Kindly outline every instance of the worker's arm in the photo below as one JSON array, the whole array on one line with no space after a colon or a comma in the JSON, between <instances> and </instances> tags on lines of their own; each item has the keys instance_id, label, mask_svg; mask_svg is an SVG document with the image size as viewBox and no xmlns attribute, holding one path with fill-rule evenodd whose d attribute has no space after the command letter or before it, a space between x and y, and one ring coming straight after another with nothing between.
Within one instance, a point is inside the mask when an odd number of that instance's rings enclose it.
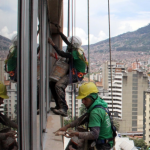
<instances>
[{"instance_id":1,"label":"worker's arm","mask_svg":"<svg viewBox=\"0 0 150 150\"><path fill-rule=\"evenodd\" d=\"M72 128L83 124L87 122L88 114L87 113L83 115L74 121L67 125L59 129L59 131L65 131L69 128Z\"/></svg>"},{"instance_id":2,"label":"worker's arm","mask_svg":"<svg viewBox=\"0 0 150 150\"><path fill-rule=\"evenodd\" d=\"M100 131L100 127L93 127L89 129L92 131L86 132L80 132L78 133L78 137L81 139L89 140L93 140L98 139Z\"/></svg>"},{"instance_id":3,"label":"worker's arm","mask_svg":"<svg viewBox=\"0 0 150 150\"><path fill-rule=\"evenodd\" d=\"M53 47L58 54L59 55L62 57L69 58L70 58L73 56L69 53L67 53L61 50L59 50L59 49L52 40L51 38L48 38L48 41Z\"/></svg>"},{"instance_id":4,"label":"worker's arm","mask_svg":"<svg viewBox=\"0 0 150 150\"><path fill-rule=\"evenodd\" d=\"M3 124L13 128L18 128L18 125L9 119L4 115L0 114L0 122Z\"/></svg>"},{"instance_id":5,"label":"worker's arm","mask_svg":"<svg viewBox=\"0 0 150 150\"><path fill-rule=\"evenodd\" d=\"M6 140L8 136L9 137L15 138L15 135L18 134L14 131L10 131L6 133L0 133L0 142L2 140Z\"/></svg>"},{"instance_id":6,"label":"worker's arm","mask_svg":"<svg viewBox=\"0 0 150 150\"><path fill-rule=\"evenodd\" d=\"M100 127L94 127L90 128L90 131L88 132L83 132L69 131L68 133L69 137L68 135L69 138L75 136L79 137L81 139L90 140L94 140L98 139L100 131Z\"/></svg>"},{"instance_id":7,"label":"worker's arm","mask_svg":"<svg viewBox=\"0 0 150 150\"><path fill-rule=\"evenodd\" d=\"M67 37L61 32L59 32L60 35L63 40L67 45L71 47L72 45L67 39Z\"/></svg>"},{"instance_id":8,"label":"worker's arm","mask_svg":"<svg viewBox=\"0 0 150 150\"><path fill-rule=\"evenodd\" d=\"M60 35L62 39L67 45L71 47L72 45L67 39L67 37L61 32L59 27L57 27L57 30Z\"/></svg>"}]
</instances>

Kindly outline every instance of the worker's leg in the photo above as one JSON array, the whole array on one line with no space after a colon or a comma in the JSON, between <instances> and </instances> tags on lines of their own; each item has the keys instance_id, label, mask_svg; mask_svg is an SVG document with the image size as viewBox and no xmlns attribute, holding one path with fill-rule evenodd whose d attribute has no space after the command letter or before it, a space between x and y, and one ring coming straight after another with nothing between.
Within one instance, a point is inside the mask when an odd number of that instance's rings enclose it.
<instances>
[{"instance_id":1,"label":"worker's leg","mask_svg":"<svg viewBox=\"0 0 150 150\"><path fill-rule=\"evenodd\" d=\"M58 98L55 88L56 82L54 81L50 81L49 84L50 89L53 97L55 101L56 105L55 109L59 109L60 107L58 102ZM51 109L53 109L52 107Z\"/></svg>"},{"instance_id":2,"label":"worker's leg","mask_svg":"<svg viewBox=\"0 0 150 150\"><path fill-rule=\"evenodd\" d=\"M63 77L56 83L55 88L57 95L59 98L58 103L59 101L60 110L55 110L54 112L57 114L59 114L63 116L67 116L67 112L68 108L65 98L65 90L67 86L69 83L69 76L67 75Z\"/></svg>"},{"instance_id":3,"label":"worker's leg","mask_svg":"<svg viewBox=\"0 0 150 150\"><path fill-rule=\"evenodd\" d=\"M108 143L104 143L106 144L100 144L96 145L97 150L110 150L111 148L110 144Z\"/></svg>"}]
</instances>

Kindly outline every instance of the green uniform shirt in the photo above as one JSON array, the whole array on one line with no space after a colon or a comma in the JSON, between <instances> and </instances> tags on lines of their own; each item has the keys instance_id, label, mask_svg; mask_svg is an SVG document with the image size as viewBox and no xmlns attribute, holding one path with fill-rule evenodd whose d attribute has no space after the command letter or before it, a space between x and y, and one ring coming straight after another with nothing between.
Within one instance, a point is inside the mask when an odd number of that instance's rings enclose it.
<instances>
[{"instance_id":1,"label":"green uniform shirt","mask_svg":"<svg viewBox=\"0 0 150 150\"><path fill-rule=\"evenodd\" d=\"M79 72L85 73L85 71L86 65L84 61L80 59L78 55L79 55L77 50L73 50L72 52L73 60L74 58L73 62L74 68Z\"/></svg>"},{"instance_id":2,"label":"green uniform shirt","mask_svg":"<svg viewBox=\"0 0 150 150\"><path fill-rule=\"evenodd\" d=\"M106 106L107 103L103 101L105 100L100 99L100 98L99 96L97 100L95 100L95 101L90 107L88 110L90 113L89 121L89 125L87 126L92 127L100 127L100 131L98 139L108 139L113 137L113 133L111 127L110 118L106 111L101 108L95 108L93 109L94 106L99 105L100 105L106 108L107 104ZM112 148L113 144L113 141L110 141L109 143L111 146Z\"/></svg>"}]
</instances>

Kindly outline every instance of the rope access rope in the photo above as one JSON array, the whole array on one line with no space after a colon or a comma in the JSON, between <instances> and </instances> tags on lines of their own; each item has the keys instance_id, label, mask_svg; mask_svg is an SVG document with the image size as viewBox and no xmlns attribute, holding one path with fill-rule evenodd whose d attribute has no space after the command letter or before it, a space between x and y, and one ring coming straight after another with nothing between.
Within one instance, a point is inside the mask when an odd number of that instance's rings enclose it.
<instances>
[{"instance_id":1,"label":"rope access rope","mask_svg":"<svg viewBox=\"0 0 150 150\"><path fill-rule=\"evenodd\" d=\"M111 80L111 92L112 106L112 114L114 117L113 110L113 98L112 85L112 71L111 58L111 41L110 28L110 5L109 0L108 1L108 16L109 30L109 46L110 60L110 66Z\"/></svg>"},{"instance_id":2,"label":"rope access rope","mask_svg":"<svg viewBox=\"0 0 150 150\"><path fill-rule=\"evenodd\" d=\"M90 41L89 28L89 0L87 0L87 11L88 17L87 15L88 25L88 80L90 83L90 48L89 44L90 46Z\"/></svg>"}]
</instances>

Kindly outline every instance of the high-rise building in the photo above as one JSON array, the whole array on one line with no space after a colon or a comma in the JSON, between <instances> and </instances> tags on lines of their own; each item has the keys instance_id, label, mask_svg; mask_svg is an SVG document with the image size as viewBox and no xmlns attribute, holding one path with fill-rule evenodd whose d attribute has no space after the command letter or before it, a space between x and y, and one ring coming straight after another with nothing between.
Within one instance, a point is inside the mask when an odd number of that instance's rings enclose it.
<instances>
[{"instance_id":1,"label":"high-rise building","mask_svg":"<svg viewBox=\"0 0 150 150\"><path fill-rule=\"evenodd\" d=\"M118 63L114 61L113 61L110 67L110 63L109 62L105 62L103 65L103 85L104 91L108 90L108 94L105 93L105 96L104 93L102 97L108 104L109 109L112 113L113 110L113 115L116 117L121 119L122 117L122 77L125 71L125 65L122 63ZM112 70L112 89L111 86L111 68ZM101 92L100 95L102 95ZM113 103L112 101L113 98Z\"/></svg>"},{"instance_id":2,"label":"high-rise building","mask_svg":"<svg viewBox=\"0 0 150 150\"><path fill-rule=\"evenodd\" d=\"M144 105L143 110L144 108L143 115L143 138L147 144L148 145L150 145L150 127L149 129L150 123L150 89L146 90L148 91L144 91L144 104L143 102Z\"/></svg>"},{"instance_id":3,"label":"high-rise building","mask_svg":"<svg viewBox=\"0 0 150 150\"><path fill-rule=\"evenodd\" d=\"M0 57L0 80L3 84L4 82L4 59L3 61Z\"/></svg>"},{"instance_id":4,"label":"high-rise building","mask_svg":"<svg viewBox=\"0 0 150 150\"><path fill-rule=\"evenodd\" d=\"M112 111L112 106L113 108L113 116L119 118L120 126L120 132L122 132L143 131L143 93L148 87L148 78L144 73L144 69L136 67L134 70L131 68L128 69L128 72L125 72L125 68L123 64L122 63L118 63L112 62L112 87L111 89L110 78L110 66L108 62L102 65L105 67L102 69L106 72L103 72L103 80L104 82L108 82L108 94L106 94L102 97L108 104L110 111ZM103 83L104 87L105 91L107 87L106 83ZM113 98L113 102L112 104L112 100Z\"/></svg>"},{"instance_id":5,"label":"high-rise building","mask_svg":"<svg viewBox=\"0 0 150 150\"><path fill-rule=\"evenodd\" d=\"M66 91L66 98L65 96L67 103L68 107L71 111L72 113L72 117L76 116L77 117L81 116L80 115L80 109L82 102L82 101L75 98L75 96L79 95L78 94L78 88L74 87L74 88L76 91L77 92L72 92L72 85L68 85L65 91ZM75 93L76 95L74 95Z\"/></svg>"},{"instance_id":6,"label":"high-rise building","mask_svg":"<svg viewBox=\"0 0 150 150\"><path fill-rule=\"evenodd\" d=\"M8 75L9 74L5 73L5 78L4 83L6 87L7 91L7 95L9 96L9 99L4 99L3 109L3 113L8 116L11 120L12 119L16 118L17 112L17 83L13 83L8 80Z\"/></svg>"},{"instance_id":7,"label":"high-rise building","mask_svg":"<svg viewBox=\"0 0 150 150\"><path fill-rule=\"evenodd\" d=\"M120 122L120 132L130 132L135 131L133 132L139 131L143 131L143 95L144 91L146 91L148 87L148 79L147 77L142 70L138 69L136 70L132 70L131 68L127 70L129 72L123 75L122 94L122 119Z\"/></svg>"}]
</instances>

